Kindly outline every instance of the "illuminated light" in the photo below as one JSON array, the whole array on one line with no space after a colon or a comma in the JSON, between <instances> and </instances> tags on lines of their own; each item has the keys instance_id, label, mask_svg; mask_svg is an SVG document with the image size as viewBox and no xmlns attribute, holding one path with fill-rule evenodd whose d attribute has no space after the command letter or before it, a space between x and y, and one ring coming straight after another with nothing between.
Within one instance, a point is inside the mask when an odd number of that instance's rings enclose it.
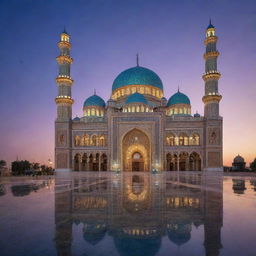
<instances>
[{"instance_id":1,"label":"illuminated light","mask_svg":"<svg viewBox=\"0 0 256 256\"><path fill-rule=\"evenodd\" d=\"M56 58L56 59L59 64L67 63L72 64L73 63L73 59L69 56L63 55L61 55Z\"/></svg>"},{"instance_id":2,"label":"illuminated light","mask_svg":"<svg viewBox=\"0 0 256 256\"><path fill-rule=\"evenodd\" d=\"M74 102L74 100L70 98L65 98L59 97L61 98L57 97L55 99L56 104L62 103L69 104L73 104Z\"/></svg>"},{"instance_id":3,"label":"illuminated light","mask_svg":"<svg viewBox=\"0 0 256 256\"><path fill-rule=\"evenodd\" d=\"M221 76L221 74L217 72L214 71L214 73L209 73L211 72L205 73L202 77L204 81L207 81L209 79L214 79L218 80Z\"/></svg>"}]
</instances>

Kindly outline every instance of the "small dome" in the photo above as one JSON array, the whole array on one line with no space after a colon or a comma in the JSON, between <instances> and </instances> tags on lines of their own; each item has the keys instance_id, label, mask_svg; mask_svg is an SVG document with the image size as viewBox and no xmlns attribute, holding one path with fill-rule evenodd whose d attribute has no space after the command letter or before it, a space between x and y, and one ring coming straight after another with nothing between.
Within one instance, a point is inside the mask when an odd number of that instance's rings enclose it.
<instances>
[{"instance_id":1,"label":"small dome","mask_svg":"<svg viewBox=\"0 0 256 256\"><path fill-rule=\"evenodd\" d=\"M73 120L74 121L80 121L80 118L76 116Z\"/></svg>"},{"instance_id":2,"label":"small dome","mask_svg":"<svg viewBox=\"0 0 256 256\"><path fill-rule=\"evenodd\" d=\"M103 108L105 107L105 103L103 99L97 95L95 95L97 94L93 95L86 99L84 103L83 107L94 106L103 107Z\"/></svg>"},{"instance_id":3,"label":"small dome","mask_svg":"<svg viewBox=\"0 0 256 256\"><path fill-rule=\"evenodd\" d=\"M195 113L194 116L195 117L200 117L200 114L199 113Z\"/></svg>"},{"instance_id":4,"label":"small dome","mask_svg":"<svg viewBox=\"0 0 256 256\"><path fill-rule=\"evenodd\" d=\"M186 104L190 105L190 101L188 97L184 94L179 91L178 92L171 96L168 101L167 106L173 105L176 104Z\"/></svg>"},{"instance_id":5,"label":"small dome","mask_svg":"<svg viewBox=\"0 0 256 256\"><path fill-rule=\"evenodd\" d=\"M210 19L210 22L207 28L207 29L214 28L215 28L212 24Z\"/></svg>"},{"instance_id":6,"label":"small dome","mask_svg":"<svg viewBox=\"0 0 256 256\"><path fill-rule=\"evenodd\" d=\"M233 162L236 163L244 163L244 158L239 155L238 155L234 158Z\"/></svg>"},{"instance_id":7,"label":"small dome","mask_svg":"<svg viewBox=\"0 0 256 256\"><path fill-rule=\"evenodd\" d=\"M148 104L147 99L144 97L145 96L139 93L135 93L130 95L127 98L125 103L128 104L135 103L139 103Z\"/></svg>"},{"instance_id":8,"label":"small dome","mask_svg":"<svg viewBox=\"0 0 256 256\"><path fill-rule=\"evenodd\" d=\"M161 80L157 74L151 70L140 66L135 66L137 67L130 68L120 73L116 78L113 83L112 87L112 91L113 91L119 88L129 85L148 85L156 87L162 90L163 90L163 85Z\"/></svg>"}]
</instances>

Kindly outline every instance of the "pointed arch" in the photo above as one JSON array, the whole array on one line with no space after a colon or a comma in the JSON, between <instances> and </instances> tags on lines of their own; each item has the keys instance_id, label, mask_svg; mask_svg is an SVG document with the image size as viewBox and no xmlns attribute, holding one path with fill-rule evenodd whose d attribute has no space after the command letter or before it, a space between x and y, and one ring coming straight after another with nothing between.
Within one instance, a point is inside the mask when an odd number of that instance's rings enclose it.
<instances>
[{"instance_id":1,"label":"pointed arch","mask_svg":"<svg viewBox=\"0 0 256 256\"><path fill-rule=\"evenodd\" d=\"M139 129L135 128L126 133L123 137L122 142L122 160L123 170L126 171L132 171L134 166L134 169L134 170L147 171L150 169L150 157L151 159L150 151L151 153L150 147L151 149L150 141L147 134ZM133 164L133 160L132 155L137 152L140 153L143 159L143 163L141 160L139 164Z\"/></svg>"}]
</instances>

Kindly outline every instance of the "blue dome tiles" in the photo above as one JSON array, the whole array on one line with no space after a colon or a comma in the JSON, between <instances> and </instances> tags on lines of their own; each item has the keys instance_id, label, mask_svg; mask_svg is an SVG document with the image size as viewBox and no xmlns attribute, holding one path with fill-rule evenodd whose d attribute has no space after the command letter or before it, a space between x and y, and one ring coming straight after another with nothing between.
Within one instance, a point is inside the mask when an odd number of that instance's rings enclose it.
<instances>
[{"instance_id":1,"label":"blue dome tiles","mask_svg":"<svg viewBox=\"0 0 256 256\"><path fill-rule=\"evenodd\" d=\"M130 68L120 73L116 78L113 83L112 87L112 91L113 91L119 88L129 85L147 85L156 87L162 90L163 90L163 85L161 80L157 74L151 70L143 67L137 66L136 67Z\"/></svg>"},{"instance_id":2,"label":"blue dome tiles","mask_svg":"<svg viewBox=\"0 0 256 256\"><path fill-rule=\"evenodd\" d=\"M176 104L186 104L190 105L190 101L188 97L184 94L178 91L178 92L171 96L169 100L168 101L167 106L173 105Z\"/></svg>"},{"instance_id":3,"label":"blue dome tiles","mask_svg":"<svg viewBox=\"0 0 256 256\"><path fill-rule=\"evenodd\" d=\"M127 104L136 103L142 103L147 105L148 103L147 99L144 97L145 96L139 93L136 93L129 95L127 98L125 103Z\"/></svg>"},{"instance_id":4,"label":"blue dome tiles","mask_svg":"<svg viewBox=\"0 0 256 256\"><path fill-rule=\"evenodd\" d=\"M103 107L105 107L105 103L103 99L97 95L92 95L94 96L91 96L85 100L83 107L96 106L105 108Z\"/></svg>"}]
</instances>

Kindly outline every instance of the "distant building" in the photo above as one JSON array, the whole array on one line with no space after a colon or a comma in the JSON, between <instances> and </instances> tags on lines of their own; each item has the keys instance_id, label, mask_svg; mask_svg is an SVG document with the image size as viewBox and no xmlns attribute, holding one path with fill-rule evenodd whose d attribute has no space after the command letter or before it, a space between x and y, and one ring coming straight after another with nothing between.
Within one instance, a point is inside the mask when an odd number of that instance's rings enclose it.
<instances>
[{"instance_id":1,"label":"distant building","mask_svg":"<svg viewBox=\"0 0 256 256\"><path fill-rule=\"evenodd\" d=\"M58 95L55 100L57 105L57 117L55 123L55 168L60 169L72 169L78 171L105 171L110 170L133 171L149 171L153 169L171 171L212 171L216 170L223 171L222 118L219 114L219 103L223 97L219 94L218 81L221 75L217 69L217 60L219 53L216 46L218 38L215 33L215 27L210 23L206 30L204 59L205 63L205 72L202 77L205 84L202 100L204 105L204 115L200 117L199 113L192 114L190 98L179 90L166 100L164 93L164 86L159 76L153 70L140 66L137 55L137 65L121 72L113 81L110 99L106 102L95 93L84 101L83 108L83 116L72 118L72 105L74 101L72 97L73 80L70 74L70 68L73 61L70 55L70 37L65 30L61 35L58 45L61 54L56 58L59 65L59 73L56 79L58 87Z\"/></svg>"},{"instance_id":2,"label":"distant building","mask_svg":"<svg viewBox=\"0 0 256 256\"><path fill-rule=\"evenodd\" d=\"M233 161L231 170L234 171L243 171L245 170L246 162L245 163L244 158L239 155L237 155L234 159Z\"/></svg>"}]
</instances>

